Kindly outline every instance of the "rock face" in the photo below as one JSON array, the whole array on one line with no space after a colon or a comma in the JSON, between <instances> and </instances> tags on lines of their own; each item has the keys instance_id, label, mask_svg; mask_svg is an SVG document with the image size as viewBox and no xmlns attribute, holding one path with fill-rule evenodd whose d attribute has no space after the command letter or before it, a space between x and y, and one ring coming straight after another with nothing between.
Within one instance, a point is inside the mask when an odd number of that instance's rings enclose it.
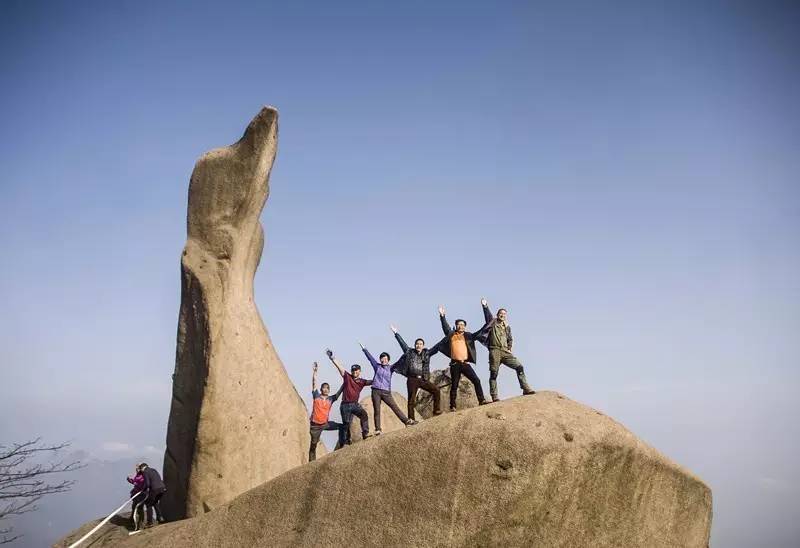
<instances>
[{"instance_id":1,"label":"rock face","mask_svg":"<svg viewBox=\"0 0 800 548\"><path fill-rule=\"evenodd\" d=\"M385 433L405 428L407 427L397 418L392 410L386 404L381 403L381 420L382 432ZM366 411L369 417L369 426L371 435L375 433L374 411L370 395L359 402ZM353 442L362 440L362 436L359 418L354 416L350 426L351 438ZM403 412L407 414L407 399L397 392L393 391L393 398Z\"/></svg>"},{"instance_id":2,"label":"rock face","mask_svg":"<svg viewBox=\"0 0 800 548\"><path fill-rule=\"evenodd\" d=\"M222 508L190 520L163 525L127 539L119 535L118 547L231 547L314 546L339 544L344 537L350 546L398 546L671 547L708 547L712 506L710 489L700 480L647 445L614 420L553 392L541 392L425 420L419 425L347 447L313 463L296 468L244 494ZM342 519L342 510L372 513L375 519Z\"/></svg>"},{"instance_id":3,"label":"rock face","mask_svg":"<svg viewBox=\"0 0 800 548\"><path fill-rule=\"evenodd\" d=\"M226 503L238 495L306 461L309 440L306 409L276 353L253 300L253 279L263 251L264 237L259 218L270 190L268 181L277 146L277 110L267 106L256 115L238 143L206 153L196 162L189 188L187 238L181 261L182 282L175 370L163 476L169 488L162 504L169 519L197 515Z\"/></svg>"},{"instance_id":4,"label":"rock face","mask_svg":"<svg viewBox=\"0 0 800 548\"><path fill-rule=\"evenodd\" d=\"M462 376L459 383L459 388L456 401L458 410L466 409L479 406L479 403L473 385L469 380ZM429 380L441 388L441 402L442 410L447 412L449 408L449 400L451 380L449 370L433 370ZM417 401L415 408L418 414L426 419L433 417L433 398L429 393L423 390L419 390L417 394Z\"/></svg>"}]
</instances>

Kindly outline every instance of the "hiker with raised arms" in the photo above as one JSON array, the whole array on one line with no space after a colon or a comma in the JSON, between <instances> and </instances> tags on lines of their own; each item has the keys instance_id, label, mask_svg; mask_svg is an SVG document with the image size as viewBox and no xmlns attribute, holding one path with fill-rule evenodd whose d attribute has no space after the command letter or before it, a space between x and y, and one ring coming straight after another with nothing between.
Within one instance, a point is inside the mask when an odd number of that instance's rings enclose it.
<instances>
[{"instance_id":1,"label":"hiker with raised arms","mask_svg":"<svg viewBox=\"0 0 800 548\"><path fill-rule=\"evenodd\" d=\"M451 328L446 319L444 306L440 306L438 310L442 329L445 335L443 339L437 343L436 348L451 359L449 366L451 379L450 400L450 411L456 411L456 400L459 382L462 374L473 384L480 405L487 404L480 381L471 364L476 364L476 353L475 342L488 325L484 325L477 333L466 332L466 321L458 318L455 323L455 329Z\"/></svg>"},{"instance_id":2,"label":"hiker with raised arms","mask_svg":"<svg viewBox=\"0 0 800 548\"><path fill-rule=\"evenodd\" d=\"M409 419L415 419L415 407L418 390L422 389L430 393L433 399L433 414L438 415L442 414L441 405L441 392L439 387L430 381L430 358L439 351L438 345L431 349L425 348L425 342L421 337L415 340L413 348L409 348L395 326L389 325L403 352L401 359L404 363L396 371L406 376L407 380L408 415Z\"/></svg>"},{"instance_id":3,"label":"hiker with raised arms","mask_svg":"<svg viewBox=\"0 0 800 548\"><path fill-rule=\"evenodd\" d=\"M361 392L363 388L372 384L372 380L368 380L361 378L361 366L357 364L352 364L350 373L346 371L335 357L332 350L326 348L326 354L330 360L342 376L343 382L342 402L340 408L346 436L345 443L350 445L352 441L350 430L350 425L353 415L359 417L362 435L362 440L370 437L369 431L368 416L367 412L360 404L358 400Z\"/></svg>"},{"instance_id":4,"label":"hiker with raised arms","mask_svg":"<svg viewBox=\"0 0 800 548\"><path fill-rule=\"evenodd\" d=\"M498 309L496 318L492 316L487 301L484 297L481 301L487 328L481 331L478 340L489 349L489 367L490 375L489 379L490 395L494 403L498 401L497 380L500 365L506 365L516 372L519 385L524 396L536 393L529 385L526 378L523 366L512 352L513 340L510 326L507 322L507 310L503 308Z\"/></svg>"},{"instance_id":5,"label":"hiker with raised arms","mask_svg":"<svg viewBox=\"0 0 800 548\"><path fill-rule=\"evenodd\" d=\"M318 363L314 361L312 372L312 395L313 399L312 412L310 418L310 433L309 462L316 460L316 448L320 439L322 431L338 430L338 442L334 450L341 448L345 443L346 439L345 434L345 425L342 423L330 421L329 417L332 405L338 398L344 389L344 383L334 396L330 396L330 385L326 382L322 383L318 391L317 384Z\"/></svg>"},{"instance_id":6,"label":"hiker with raised arms","mask_svg":"<svg viewBox=\"0 0 800 548\"><path fill-rule=\"evenodd\" d=\"M397 368L402 366L403 361L402 359L394 364L390 364L390 355L386 352L381 352L378 362L365 346L359 342L361 348L374 370L371 395L373 407L375 430L375 435L381 435L381 402L386 403L401 422L408 426L417 424L415 420L408 418L402 411L393 398L391 388L391 379L392 375Z\"/></svg>"}]
</instances>

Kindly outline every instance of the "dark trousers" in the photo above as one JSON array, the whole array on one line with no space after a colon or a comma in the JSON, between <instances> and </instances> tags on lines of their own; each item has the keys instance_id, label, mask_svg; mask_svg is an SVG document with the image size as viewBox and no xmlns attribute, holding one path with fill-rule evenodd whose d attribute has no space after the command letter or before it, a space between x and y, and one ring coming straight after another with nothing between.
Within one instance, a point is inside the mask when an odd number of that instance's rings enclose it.
<instances>
[{"instance_id":1,"label":"dark trousers","mask_svg":"<svg viewBox=\"0 0 800 548\"><path fill-rule=\"evenodd\" d=\"M385 402L392 410L400 421L404 423L408 423L408 419L399 407L393 398L391 391L387 390L372 388L372 395L371 393L373 407L375 428L377 430L381 430L381 401Z\"/></svg>"},{"instance_id":2,"label":"dark trousers","mask_svg":"<svg viewBox=\"0 0 800 548\"><path fill-rule=\"evenodd\" d=\"M452 360L450 363L451 385L450 394L450 407L455 409L458 387L462 373L473 385L479 402L483 403L485 399L480 380L472 367L469 363Z\"/></svg>"},{"instance_id":3,"label":"dark trousers","mask_svg":"<svg viewBox=\"0 0 800 548\"><path fill-rule=\"evenodd\" d=\"M132 500L132 511L131 515L133 523L134 530L139 530L144 520L144 507L147 496L145 492L141 492Z\"/></svg>"},{"instance_id":4,"label":"dark trousers","mask_svg":"<svg viewBox=\"0 0 800 548\"><path fill-rule=\"evenodd\" d=\"M418 389L424 390L432 394L434 405L434 415L441 414L441 391L437 385L420 376L409 376L407 379L408 401L408 415L410 419L415 419L415 408Z\"/></svg>"},{"instance_id":5,"label":"dark trousers","mask_svg":"<svg viewBox=\"0 0 800 548\"><path fill-rule=\"evenodd\" d=\"M146 513L146 522L149 526L153 523L152 519L153 509L155 509L156 520L159 522L163 522L162 514L160 508L160 500L165 492L165 490L154 492L151 491L148 497L145 501Z\"/></svg>"},{"instance_id":6,"label":"dark trousers","mask_svg":"<svg viewBox=\"0 0 800 548\"><path fill-rule=\"evenodd\" d=\"M369 431L368 420L368 415L366 411L358 402L343 402L340 406L340 408L345 429L346 443L351 443L350 424L354 415L360 418L362 437L366 437Z\"/></svg>"},{"instance_id":7,"label":"dark trousers","mask_svg":"<svg viewBox=\"0 0 800 548\"><path fill-rule=\"evenodd\" d=\"M310 436L311 438L309 452L309 462L314 461L316 457L316 449L323 431L327 431L338 430L338 441L337 448L339 448L345 444L345 425L341 423L330 421L323 424L310 423Z\"/></svg>"}]
</instances>

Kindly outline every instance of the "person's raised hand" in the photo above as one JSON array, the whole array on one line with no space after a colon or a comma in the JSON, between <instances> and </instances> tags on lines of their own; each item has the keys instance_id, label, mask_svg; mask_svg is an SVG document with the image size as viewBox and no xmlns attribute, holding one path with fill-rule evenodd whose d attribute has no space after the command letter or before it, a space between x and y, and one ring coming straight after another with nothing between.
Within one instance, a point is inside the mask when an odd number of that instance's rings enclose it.
<instances>
[{"instance_id":1,"label":"person's raised hand","mask_svg":"<svg viewBox=\"0 0 800 548\"><path fill-rule=\"evenodd\" d=\"M331 359L333 359L333 351L331 350L332 349L326 348L325 352L327 356Z\"/></svg>"},{"instance_id":2,"label":"person's raised hand","mask_svg":"<svg viewBox=\"0 0 800 548\"><path fill-rule=\"evenodd\" d=\"M488 306L488 302L487 301L485 298L481 298L481 305L484 307Z\"/></svg>"},{"instance_id":3,"label":"person's raised hand","mask_svg":"<svg viewBox=\"0 0 800 548\"><path fill-rule=\"evenodd\" d=\"M444 306L441 305L438 307L438 311L440 316L444 316L445 314L445 310Z\"/></svg>"},{"instance_id":4,"label":"person's raised hand","mask_svg":"<svg viewBox=\"0 0 800 548\"><path fill-rule=\"evenodd\" d=\"M364 350L365 347L364 346L359 340L358 343L362 350Z\"/></svg>"},{"instance_id":5,"label":"person's raised hand","mask_svg":"<svg viewBox=\"0 0 800 548\"><path fill-rule=\"evenodd\" d=\"M397 334L397 327L392 324L390 324L390 328L394 334Z\"/></svg>"},{"instance_id":6,"label":"person's raised hand","mask_svg":"<svg viewBox=\"0 0 800 548\"><path fill-rule=\"evenodd\" d=\"M313 364L313 371L316 372L318 371L318 362L314 361Z\"/></svg>"}]
</instances>

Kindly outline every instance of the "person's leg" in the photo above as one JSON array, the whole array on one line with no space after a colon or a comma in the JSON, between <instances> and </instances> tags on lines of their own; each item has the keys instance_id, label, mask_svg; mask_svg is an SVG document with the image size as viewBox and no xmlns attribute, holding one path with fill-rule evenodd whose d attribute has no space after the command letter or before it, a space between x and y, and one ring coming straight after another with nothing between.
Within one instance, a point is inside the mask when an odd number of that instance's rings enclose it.
<instances>
[{"instance_id":1,"label":"person's leg","mask_svg":"<svg viewBox=\"0 0 800 548\"><path fill-rule=\"evenodd\" d=\"M338 434L338 439L337 444L334 450L341 448L345 443L345 432L344 430L345 426L341 423L330 421L325 426L324 430L329 431L337 430Z\"/></svg>"},{"instance_id":2,"label":"person's leg","mask_svg":"<svg viewBox=\"0 0 800 548\"><path fill-rule=\"evenodd\" d=\"M415 418L415 410L416 400L418 389L420 385L420 379L413 377L408 377L407 382L407 388L408 398L407 403L408 415L409 419L414 420Z\"/></svg>"},{"instance_id":3,"label":"person's leg","mask_svg":"<svg viewBox=\"0 0 800 548\"><path fill-rule=\"evenodd\" d=\"M470 364L464 362L461 367L462 368L462 372L474 386L476 394L480 404L486 403L480 379Z\"/></svg>"},{"instance_id":4,"label":"person's leg","mask_svg":"<svg viewBox=\"0 0 800 548\"><path fill-rule=\"evenodd\" d=\"M365 409L358 403L354 403L352 411L353 414L359 417L362 434L362 438L365 438L369 436L368 415Z\"/></svg>"},{"instance_id":5,"label":"person's leg","mask_svg":"<svg viewBox=\"0 0 800 548\"><path fill-rule=\"evenodd\" d=\"M501 359L501 363L511 368L516 372L520 388L523 392L523 394L530 394L535 393L528 383L525 374L523 365L519 361L510 351L504 351Z\"/></svg>"},{"instance_id":6,"label":"person's leg","mask_svg":"<svg viewBox=\"0 0 800 548\"><path fill-rule=\"evenodd\" d=\"M381 399L387 404L401 422L405 424L409 423L409 418L405 415L397 404L392 395L391 391L385 390L381 390L380 395Z\"/></svg>"},{"instance_id":7,"label":"person's leg","mask_svg":"<svg viewBox=\"0 0 800 548\"><path fill-rule=\"evenodd\" d=\"M143 524L144 516L144 505L146 498L145 493L140 493L132 502L132 515L134 527L134 530L139 530Z\"/></svg>"},{"instance_id":8,"label":"person's leg","mask_svg":"<svg viewBox=\"0 0 800 548\"><path fill-rule=\"evenodd\" d=\"M381 390L373 388L371 392L371 398L373 409L373 417L374 425L376 433L381 432Z\"/></svg>"},{"instance_id":9,"label":"person's leg","mask_svg":"<svg viewBox=\"0 0 800 548\"><path fill-rule=\"evenodd\" d=\"M145 502L145 516L146 518L145 523L147 527L152 526L153 502L153 495L149 495Z\"/></svg>"},{"instance_id":10,"label":"person's leg","mask_svg":"<svg viewBox=\"0 0 800 548\"><path fill-rule=\"evenodd\" d=\"M351 444L352 442L350 430L350 426L352 419L353 414L352 411L352 403L342 403L340 407L343 422L345 430L345 444Z\"/></svg>"},{"instance_id":11,"label":"person's leg","mask_svg":"<svg viewBox=\"0 0 800 548\"><path fill-rule=\"evenodd\" d=\"M160 506L160 501L166 491L160 491L155 497L153 506L155 511L155 517L157 523L163 523L164 521L161 511Z\"/></svg>"},{"instance_id":12,"label":"person's leg","mask_svg":"<svg viewBox=\"0 0 800 548\"><path fill-rule=\"evenodd\" d=\"M419 387L423 389L431 394L433 398L433 415L439 415L442 413L441 408L441 392L439 387L433 383L427 380L423 379L419 379Z\"/></svg>"},{"instance_id":13,"label":"person's leg","mask_svg":"<svg viewBox=\"0 0 800 548\"><path fill-rule=\"evenodd\" d=\"M451 410L456 410L456 400L461 373L461 362L451 361L450 366L451 381L450 396L450 406Z\"/></svg>"},{"instance_id":14,"label":"person's leg","mask_svg":"<svg viewBox=\"0 0 800 548\"><path fill-rule=\"evenodd\" d=\"M497 386L497 380L499 368L502 358L502 350L492 348L489 352L489 382L490 396L494 402L499 401Z\"/></svg>"},{"instance_id":15,"label":"person's leg","mask_svg":"<svg viewBox=\"0 0 800 548\"><path fill-rule=\"evenodd\" d=\"M315 461L316 457L316 448L320 439L323 428L319 426L315 425L311 425L310 430L309 462Z\"/></svg>"}]
</instances>

